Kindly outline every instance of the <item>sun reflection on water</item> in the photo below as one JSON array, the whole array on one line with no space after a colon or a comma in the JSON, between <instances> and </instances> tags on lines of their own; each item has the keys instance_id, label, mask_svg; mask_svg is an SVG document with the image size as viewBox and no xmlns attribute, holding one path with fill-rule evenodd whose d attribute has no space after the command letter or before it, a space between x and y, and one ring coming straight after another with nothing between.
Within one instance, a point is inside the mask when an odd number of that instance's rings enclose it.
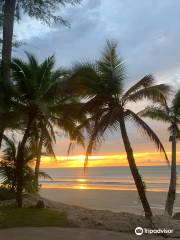
<instances>
[{"instance_id":1,"label":"sun reflection on water","mask_svg":"<svg viewBox=\"0 0 180 240\"><path fill-rule=\"evenodd\" d=\"M77 181L77 185L76 185L71 188L76 189L82 189L80 190L88 189L89 188L87 184L87 179L82 178L78 178Z\"/></svg>"},{"instance_id":2,"label":"sun reflection on water","mask_svg":"<svg viewBox=\"0 0 180 240\"><path fill-rule=\"evenodd\" d=\"M81 179L77 179L77 182L87 182L87 179L79 178Z\"/></svg>"}]
</instances>

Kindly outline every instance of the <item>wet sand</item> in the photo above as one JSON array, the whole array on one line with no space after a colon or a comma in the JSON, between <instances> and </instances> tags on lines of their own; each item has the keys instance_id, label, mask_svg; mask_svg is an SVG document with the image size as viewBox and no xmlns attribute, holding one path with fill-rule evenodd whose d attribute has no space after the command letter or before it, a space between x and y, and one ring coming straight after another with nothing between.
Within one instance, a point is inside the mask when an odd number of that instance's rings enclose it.
<instances>
[{"instance_id":1,"label":"wet sand","mask_svg":"<svg viewBox=\"0 0 180 240\"><path fill-rule=\"evenodd\" d=\"M41 189L39 194L43 197L53 201L65 203L67 204L79 206L92 209L103 210L108 210L116 212L126 212L138 214L143 214L143 210L136 191L124 191L102 190L93 190L81 189L83 190L75 189ZM148 192L147 195L152 208L155 214L163 213L165 203L167 194L166 192ZM175 208L175 212L180 211L180 194L177 194Z\"/></svg>"}]
</instances>

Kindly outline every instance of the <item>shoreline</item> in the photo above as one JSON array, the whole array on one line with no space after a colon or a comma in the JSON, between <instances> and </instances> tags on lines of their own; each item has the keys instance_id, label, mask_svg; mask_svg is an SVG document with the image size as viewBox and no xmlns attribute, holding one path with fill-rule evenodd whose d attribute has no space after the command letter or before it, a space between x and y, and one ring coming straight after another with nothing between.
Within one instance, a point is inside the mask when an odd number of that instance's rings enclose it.
<instances>
[{"instance_id":1,"label":"shoreline","mask_svg":"<svg viewBox=\"0 0 180 240\"><path fill-rule=\"evenodd\" d=\"M58 189L64 190L68 189L69 190L80 190L84 191L88 190L109 191L122 191L126 192L127 190L127 192L131 191L133 192L137 192L137 189L131 189L127 188L127 189L122 188L124 189L112 188L113 189L109 188L87 188L89 187L85 188L67 187L61 186L63 187L52 186L52 184L49 188L49 186L41 186L41 190L46 190L50 189L49 190L53 189L60 190ZM164 194L168 192L163 190L159 189L161 190L157 189L159 190L146 190L146 193L164 193ZM178 194L176 195L180 195L180 190L179 189L176 193Z\"/></svg>"},{"instance_id":2,"label":"shoreline","mask_svg":"<svg viewBox=\"0 0 180 240\"><path fill-rule=\"evenodd\" d=\"M66 204L73 205L90 209L103 210L108 210L114 212L124 212L143 215L143 211L141 203L138 196L137 191L131 190L111 190L77 189L69 189L50 188L46 189L40 189L40 195L44 198L48 199L52 201L60 202ZM166 192L147 192L147 196L150 203L152 209L155 214L158 215L163 213L167 194ZM177 194L174 212L180 212L180 194Z\"/></svg>"}]
</instances>

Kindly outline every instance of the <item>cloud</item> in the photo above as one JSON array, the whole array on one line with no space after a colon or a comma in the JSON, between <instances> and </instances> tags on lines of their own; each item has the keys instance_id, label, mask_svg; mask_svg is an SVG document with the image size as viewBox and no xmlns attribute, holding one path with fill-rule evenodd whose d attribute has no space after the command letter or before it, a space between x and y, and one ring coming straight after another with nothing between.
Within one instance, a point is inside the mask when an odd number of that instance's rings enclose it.
<instances>
[{"instance_id":1,"label":"cloud","mask_svg":"<svg viewBox=\"0 0 180 240\"><path fill-rule=\"evenodd\" d=\"M55 32L58 31L58 28L54 27L52 28L42 23L41 22L29 17L30 16L25 15L24 17L23 15L21 21L15 23L14 32L15 30L16 39L20 41L27 42L27 43L33 39L36 38L42 38L47 35Z\"/></svg>"},{"instance_id":2,"label":"cloud","mask_svg":"<svg viewBox=\"0 0 180 240\"><path fill-rule=\"evenodd\" d=\"M158 82L169 83L175 87L180 89L180 43L179 18L180 0L150 0L146 1L142 0L110 0L84 0L81 5L75 7L69 6L61 11L63 17L71 22L71 28L67 28L61 25L57 25L50 28L36 21L26 17L22 23L16 27L16 33L18 37L24 39L27 44L18 49L14 54L20 56L24 56L23 51L27 50L36 54L40 60L55 53L57 61L57 66L69 66L76 61L87 59L93 60L99 56L105 43L106 39L116 39L119 43L119 52L122 56L127 66L127 78L126 85L129 85L145 75L150 73L154 74ZM151 148L151 143L144 143L143 138L138 138L131 127L131 136L133 143L135 140L137 149L144 148ZM107 143L102 151L109 151L110 147L114 151L118 151L119 147L119 132L109 136L109 141L115 140L116 142L113 148L112 145ZM168 145L165 125L158 125L151 122L150 123L157 133L164 136L163 140ZM139 104L138 108L143 107Z\"/></svg>"},{"instance_id":3,"label":"cloud","mask_svg":"<svg viewBox=\"0 0 180 240\"><path fill-rule=\"evenodd\" d=\"M131 0L121 0L123 1L113 0L110 1L106 0L84 0L80 6L64 8L61 12L62 16L71 22L71 28L66 28L61 25L50 28L33 19L33 20L26 16L16 29L18 38L22 38L27 42L27 46L24 46L18 51L20 55L24 49L35 52L41 59L56 52L57 61L57 65L69 65L75 61L88 58L93 59L99 56L105 43L106 39L116 39L120 44L120 51L127 65L127 70L129 81L135 80L145 74L150 73L154 73L157 77L162 76L169 71L172 71L170 78L176 77L178 83L180 86L179 73L178 69L180 60L180 35L178 22L180 2L178 0L170 1L172 0L157 1L151 0L147 1L139 0L135 1Z\"/></svg>"}]
</instances>

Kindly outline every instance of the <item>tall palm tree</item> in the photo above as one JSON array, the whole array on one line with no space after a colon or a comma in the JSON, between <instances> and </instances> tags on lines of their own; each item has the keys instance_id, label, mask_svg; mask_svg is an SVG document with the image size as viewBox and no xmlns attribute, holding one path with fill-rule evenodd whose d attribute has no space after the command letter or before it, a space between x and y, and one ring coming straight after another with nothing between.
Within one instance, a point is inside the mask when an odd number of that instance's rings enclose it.
<instances>
[{"instance_id":1,"label":"tall palm tree","mask_svg":"<svg viewBox=\"0 0 180 240\"><path fill-rule=\"evenodd\" d=\"M14 59L12 65L12 72L14 84L18 92L18 95L15 100L21 107L21 111L23 115L24 123L24 127L22 131L23 136L20 144L17 159L17 202L19 207L23 206L22 205L23 167L25 146L32 136L32 135L36 133L35 129L38 125L50 143L50 145L55 141L55 137L53 131L52 125L50 121L51 114L49 108L54 104L57 99L60 82L61 82L62 73L61 69L55 70L54 69L55 60L53 56L46 59L43 63L39 64L34 56L27 53L28 62L24 62L19 59Z\"/></svg>"},{"instance_id":2,"label":"tall palm tree","mask_svg":"<svg viewBox=\"0 0 180 240\"><path fill-rule=\"evenodd\" d=\"M23 165L22 167L25 146L30 141L38 141L37 155L36 176L36 182L37 184L38 171L40 164L40 159L42 152L42 147L46 148L50 154L54 155L52 144L55 143L55 133L53 127L55 124L66 132L71 136L73 131L71 130L78 124L79 117L75 111L75 106L79 108L80 104L72 94L70 95L67 90L67 83L66 76L68 76L68 71L61 69L54 70L55 59L54 56L47 58L40 65L34 56L27 53L28 62L25 62L19 59L14 59L12 65L12 73L14 84L19 95L13 100L20 106L24 121L23 124L22 134L23 136L20 145L17 158L17 168L19 172L17 172L17 198L18 206L22 207L22 195L23 173ZM77 141L83 142L82 135L79 130L79 135L73 135Z\"/></svg>"},{"instance_id":3,"label":"tall palm tree","mask_svg":"<svg viewBox=\"0 0 180 240\"><path fill-rule=\"evenodd\" d=\"M163 84L154 85L154 80L152 76L148 75L144 77L127 91L124 90L124 82L126 81L124 64L122 60L117 54L117 43L108 41L107 46L101 58L94 64L90 63L78 64L74 67L74 73L72 77L72 82L75 82L74 87L78 89L84 89L84 91L87 95L86 99L86 103L82 109L84 111L91 115L91 133L89 137L89 142L86 153L85 166L86 167L88 163L88 157L92 152L97 143L101 141L104 135L107 131L120 130L124 144L130 169L142 203L146 217L152 217L152 212L146 196L145 187L137 167L130 141L127 133L125 121L129 120L135 123L158 148L158 149L164 153L166 160L168 160L164 147L158 137L148 125L136 114L128 108L127 104L133 102L137 102L141 100L146 99L156 102L165 102L165 95L169 92L169 87Z\"/></svg>"},{"instance_id":4,"label":"tall palm tree","mask_svg":"<svg viewBox=\"0 0 180 240\"><path fill-rule=\"evenodd\" d=\"M149 117L149 118L164 122L169 124L169 128L168 129L170 133L170 137L169 139L171 143L172 141L172 152L171 171L171 175L169 189L166 202L165 209L165 215L166 213L172 216L174 203L175 202L176 192L176 183L177 179L176 172L176 145L178 138L180 141L180 89L176 94L172 102L171 106L153 106L145 108L144 110L139 113L140 116L145 117Z\"/></svg>"}]
</instances>

